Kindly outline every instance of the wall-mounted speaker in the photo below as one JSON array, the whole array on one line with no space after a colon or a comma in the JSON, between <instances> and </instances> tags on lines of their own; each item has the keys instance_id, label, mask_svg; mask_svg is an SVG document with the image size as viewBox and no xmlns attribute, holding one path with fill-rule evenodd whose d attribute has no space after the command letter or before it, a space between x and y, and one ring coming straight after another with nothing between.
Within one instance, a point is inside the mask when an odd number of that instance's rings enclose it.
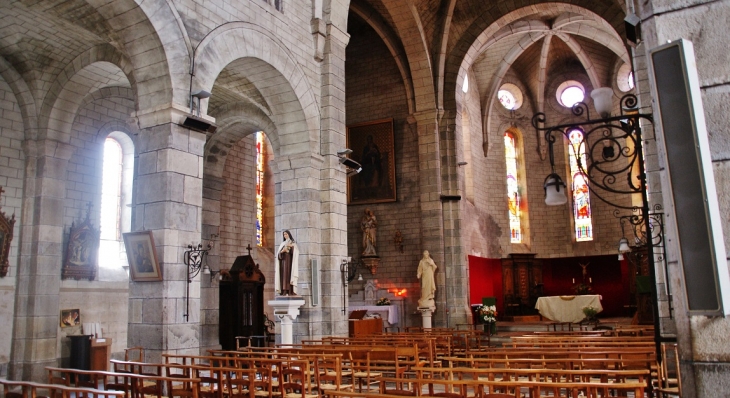
<instances>
[{"instance_id":1,"label":"wall-mounted speaker","mask_svg":"<svg viewBox=\"0 0 730 398\"><path fill-rule=\"evenodd\" d=\"M627 44L634 48L640 41L641 39L641 19L635 14L631 13L626 16L624 20L625 26Z\"/></svg>"},{"instance_id":2,"label":"wall-mounted speaker","mask_svg":"<svg viewBox=\"0 0 730 398\"><path fill-rule=\"evenodd\" d=\"M664 206L668 209L673 209L679 248L679 263L682 270L689 312L694 315L720 316L730 309L730 280L725 249L708 137L701 100L701 96L692 43L684 40L678 40L649 51L653 95L657 104L654 120L657 130L657 143L664 146L671 195L665 193L664 200L674 206Z\"/></svg>"},{"instance_id":3,"label":"wall-mounted speaker","mask_svg":"<svg viewBox=\"0 0 730 398\"><path fill-rule=\"evenodd\" d=\"M183 123L183 125L194 130L199 131L205 133L211 133L211 134L215 132L217 128L214 124L202 118L192 115L188 115Z\"/></svg>"},{"instance_id":4,"label":"wall-mounted speaker","mask_svg":"<svg viewBox=\"0 0 730 398\"><path fill-rule=\"evenodd\" d=\"M318 259L311 259L311 295L312 293L311 302L311 306L318 306L320 303L321 290L320 267Z\"/></svg>"}]
</instances>

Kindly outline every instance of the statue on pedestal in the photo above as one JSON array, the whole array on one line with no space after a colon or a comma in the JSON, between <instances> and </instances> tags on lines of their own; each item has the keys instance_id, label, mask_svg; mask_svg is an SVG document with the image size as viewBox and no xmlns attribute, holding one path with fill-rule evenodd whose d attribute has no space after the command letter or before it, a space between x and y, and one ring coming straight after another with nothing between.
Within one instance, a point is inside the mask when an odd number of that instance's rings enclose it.
<instances>
[{"instance_id":1,"label":"statue on pedestal","mask_svg":"<svg viewBox=\"0 0 730 398\"><path fill-rule=\"evenodd\" d=\"M283 241L279 246L275 258L275 291L281 296L296 296L296 287L298 279L298 260L299 252L298 247L291 234L287 229L283 233Z\"/></svg>"},{"instance_id":2,"label":"statue on pedestal","mask_svg":"<svg viewBox=\"0 0 730 398\"><path fill-rule=\"evenodd\" d=\"M377 236L377 219L373 212L367 207L361 221L361 229L363 232L363 256L377 256L376 250Z\"/></svg>"},{"instance_id":3,"label":"statue on pedestal","mask_svg":"<svg viewBox=\"0 0 730 398\"><path fill-rule=\"evenodd\" d=\"M436 290L435 275L436 269L437 267L435 263L431 258L428 251L426 249L423 253L423 258L420 260L417 272L417 276L421 282L421 297L418 302L418 308L430 308L435 309L435 304L434 299Z\"/></svg>"}]
</instances>

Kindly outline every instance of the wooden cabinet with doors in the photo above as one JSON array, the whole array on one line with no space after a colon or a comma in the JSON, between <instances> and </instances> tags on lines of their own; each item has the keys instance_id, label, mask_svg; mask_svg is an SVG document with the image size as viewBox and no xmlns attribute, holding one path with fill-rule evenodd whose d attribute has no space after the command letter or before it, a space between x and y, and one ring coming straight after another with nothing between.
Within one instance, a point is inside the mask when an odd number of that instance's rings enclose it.
<instances>
[{"instance_id":1,"label":"wooden cabinet with doors","mask_svg":"<svg viewBox=\"0 0 730 398\"><path fill-rule=\"evenodd\" d=\"M265 336L264 293L265 278L249 254L237 257L228 273L224 275L220 283L219 296L219 339L223 350L236 350L236 337Z\"/></svg>"},{"instance_id":2,"label":"wooden cabinet with doors","mask_svg":"<svg viewBox=\"0 0 730 398\"><path fill-rule=\"evenodd\" d=\"M506 316L525 315L534 313L534 303L542 292L543 281L542 276L542 261L535 258L536 254L532 253L513 253L508 256L510 257L502 259L503 288L503 302Z\"/></svg>"}]
</instances>

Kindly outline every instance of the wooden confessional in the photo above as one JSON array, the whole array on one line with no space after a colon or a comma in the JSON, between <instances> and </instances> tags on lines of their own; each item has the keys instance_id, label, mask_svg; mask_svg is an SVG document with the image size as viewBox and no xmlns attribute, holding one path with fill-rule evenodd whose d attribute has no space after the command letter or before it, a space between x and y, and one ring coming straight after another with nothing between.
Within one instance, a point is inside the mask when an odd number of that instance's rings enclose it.
<instances>
[{"instance_id":1,"label":"wooden confessional","mask_svg":"<svg viewBox=\"0 0 730 398\"><path fill-rule=\"evenodd\" d=\"M219 339L223 350L236 350L236 337L265 336L264 293L265 278L249 254L237 257L227 275L223 273L223 278L220 283L219 296Z\"/></svg>"}]
</instances>

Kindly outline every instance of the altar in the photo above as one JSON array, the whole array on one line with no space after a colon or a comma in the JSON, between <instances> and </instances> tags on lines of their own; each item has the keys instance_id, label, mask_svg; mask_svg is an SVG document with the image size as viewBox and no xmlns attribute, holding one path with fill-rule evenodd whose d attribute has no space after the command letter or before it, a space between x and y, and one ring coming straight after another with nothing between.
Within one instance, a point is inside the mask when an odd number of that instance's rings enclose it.
<instances>
[{"instance_id":1,"label":"altar","mask_svg":"<svg viewBox=\"0 0 730 398\"><path fill-rule=\"evenodd\" d=\"M585 315L582 308L589 306L596 308L599 313L603 310L601 303L601 295L578 295L576 296L547 296L538 298L535 307L542 316L556 322L567 323L565 322L577 323L584 319Z\"/></svg>"}]
</instances>

